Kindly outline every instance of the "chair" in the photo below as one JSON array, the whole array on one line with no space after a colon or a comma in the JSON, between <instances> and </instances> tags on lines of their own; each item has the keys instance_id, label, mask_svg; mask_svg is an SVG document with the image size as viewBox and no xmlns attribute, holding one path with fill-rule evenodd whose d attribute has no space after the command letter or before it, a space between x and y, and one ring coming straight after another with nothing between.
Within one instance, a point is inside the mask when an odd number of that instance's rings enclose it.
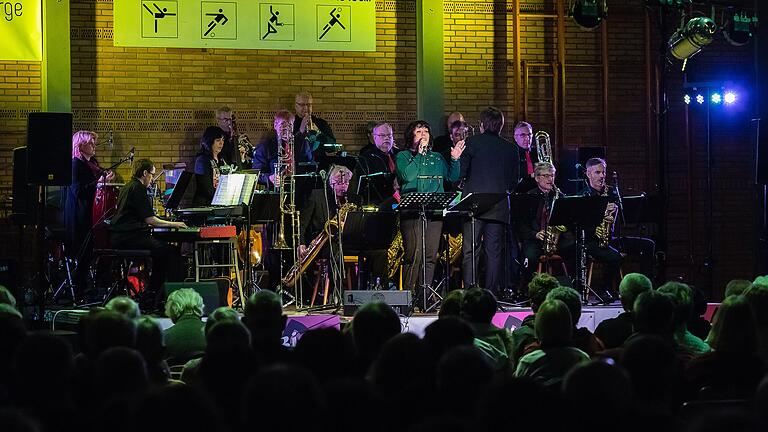
<instances>
[{"instance_id":1,"label":"chair","mask_svg":"<svg viewBox=\"0 0 768 432\"><path fill-rule=\"evenodd\" d=\"M136 299L144 290L147 279L146 275L142 275L134 281L130 280L138 273L131 273L132 268L137 267L146 269L151 261L151 252L147 250L96 249L93 250L93 259L91 263L91 270L95 275L100 263L102 259L111 259L109 270L112 274L112 283L103 298L102 306L104 305L113 297L117 295L122 294ZM93 280L98 280L95 276Z\"/></svg>"},{"instance_id":2,"label":"chair","mask_svg":"<svg viewBox=\"0 0 768 432\"><path fill-rule=\"evenodd\" d=\"M561 267L563 274L567 277L569 277L568 271L565 262L561 256L556 254L551 255L541 255L538 262L537 273L542 273L542 270L546 270L546 273L552 274L552 265L559 263Z\"/></svg>"}]
</instances>

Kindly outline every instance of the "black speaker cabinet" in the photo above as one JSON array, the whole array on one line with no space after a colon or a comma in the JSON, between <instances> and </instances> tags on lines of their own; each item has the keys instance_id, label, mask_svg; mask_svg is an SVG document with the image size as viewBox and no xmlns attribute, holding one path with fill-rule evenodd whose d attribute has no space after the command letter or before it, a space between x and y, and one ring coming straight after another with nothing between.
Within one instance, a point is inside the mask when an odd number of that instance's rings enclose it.
<instances>
[{"instance_id":1,"label":"black speaker cabinet","mask_svg":"<svg viewBox=\"0 0 768 432\"><path fill-rule=\"evenodd\" d=\"M13 149L13 157L12 212L11 219L15 225L34 225L36 222L37 208L37 187L28 185L27 180L27 147L21 147Z\"/></svg>"},{"instance_id":2,"label":"black speaker cabinet","mask_svg":"<svg viewBox=\"0 0 768 432\"><path fill-rule=\"evenodd\" d=\"M27 132L27 180L28 184L45 185L68 186L71 182L72 138L72 113L65 113L40 112L29 114Z\"/></svg>"}]
</instances>

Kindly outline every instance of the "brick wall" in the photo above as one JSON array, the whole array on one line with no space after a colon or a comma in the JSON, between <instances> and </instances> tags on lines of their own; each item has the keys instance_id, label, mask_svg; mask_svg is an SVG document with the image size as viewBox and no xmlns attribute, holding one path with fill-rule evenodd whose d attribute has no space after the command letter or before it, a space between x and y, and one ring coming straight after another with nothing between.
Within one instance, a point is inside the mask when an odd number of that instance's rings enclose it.
<instances>
[{"instance_id":1,"label":"brick wall","mask_svg":"<svg viewBox=\"0 0 768 432\"><path fill-rule=\"evenodd\" d=\"M114 131L115 147L99 149L102 160L107 164L135 146L140 157L148 156L159 163L192 160L203 127L214 124L214 108L225 104L234 108L239 127L255 140L269 129L274 109L292 106L295 92L306 89L314 93L316 112L330 121L339 140L351 151L365 144L364 128L368 121L385 120L392 122L399 142L406 124L416 116L416 0L377 0L377 51L367 53L205 49L126 48L112 46L112 2L108 0L71 0L72 93L76 129L93 129L103 136ZM566 19L566 77L562 148L573 149L583 146L606 145L611 168L620 172L625 190L654 192L657 186L658 158L653 129L647 130L645 31L644 0L609 0L607 77L603 77L601 31L587 32ZM522 61L535 65L529 68L527 118L537 130L553 131L555 123L552 101L556 88L551 65L557 61L556 19L542 16L555 14L555 0L521 1L521 47L514 47L512 0L445 0L445 110L463 112L474 124L481 109L492 104L504 110L510 123L524 114L514 111L514 52L519 48ZM749 205L750 187L736 175L748 166L749 148L740 133L717 134L714 226L719 229L713 241L718 269L713 276L717 286L751 266L752 251L734 240L754 233L754 225L741 209ZM687 212L687 152L674 144L681 142L682 108L673 102L670 108L670 249L670 275L681 275L702 284L700 264L707 232L701 212L703 190L701 146L697 143L692 154L696 166L694 215ZM27 112L40 108L40 63L31 62L0 62L0 161L10 166L10 148L24 144ZM749 48L735 49L716 42L691 63L706 69L708 62L749 62ZM0 234L0 256L13 256L13 230L5 225ZM608 142L602 143L603 80L608 78ZM4 196L10 188L10 170L0 171L0 186ZM669 89L680 85L678 74L673 74ZM443 133L443 125L433 125L437 134ZM689 236L688 224L694 223L693 237ZM691 256L690 240L695 239Z\"/></svg>"}]
</instances>

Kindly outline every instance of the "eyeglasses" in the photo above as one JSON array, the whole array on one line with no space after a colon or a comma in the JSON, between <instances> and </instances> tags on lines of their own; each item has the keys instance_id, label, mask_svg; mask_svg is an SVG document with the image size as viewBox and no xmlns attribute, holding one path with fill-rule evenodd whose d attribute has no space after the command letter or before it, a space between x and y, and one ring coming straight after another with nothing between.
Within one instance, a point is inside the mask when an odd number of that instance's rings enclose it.
<instances>
[{"instance_id":1,"label":"eyeglasses","mask_svg":"<svg viewBox=\"0 0 768 432\"><path fill-rule=\"evenodd\" d=\"M388 133L384 134L374 134L372 135L378 137L382 138L389 137L393 137L393 133Z\"/></svg>"},{"instance_id":2,"label":"eyeglasses","mask_svg":"<svg viewBox=\"0 0 768 432\"><path fill-rule=\"evenodd\" d=\"M519 136L525 136L530 137L534 135L531 133L517 133L514 135Z\"/></svg>"},{"instance_id":3,"label":"eyeglasses","mask_svg":"<svg viewBox=\"0 0 768 432\"><path fill-rule=\"evenodd\" d=\"M550 178L554 178L554 174L536 174L537 177L543 177Z\"/></svg>"}]
</instances>

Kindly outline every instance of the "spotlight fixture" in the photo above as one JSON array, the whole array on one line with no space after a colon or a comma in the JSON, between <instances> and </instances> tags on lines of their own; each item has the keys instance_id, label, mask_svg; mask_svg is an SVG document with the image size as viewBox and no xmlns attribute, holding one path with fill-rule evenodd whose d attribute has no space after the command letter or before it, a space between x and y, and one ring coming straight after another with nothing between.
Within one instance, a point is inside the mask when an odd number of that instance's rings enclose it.
<instances>
[{"instance_id":1,"label":"spotlight fixture","mask_svg":"<svg viewBox=\"0 0 768 432\"><path fill-rule=\"evenodd\" d=\"M756 16L751 17L747 16L746 12L737 12L727 18L722 28L724 38L730 43L735 46L742 46L746 44L752 39L753 33L753 29L756 25L758 21Z\"/></svg>"},{"instance_id":2,"label":"spotlight fixture","mask_svg":"<svg viewBox=\"0 0 768 432\"><path fill-rule=\"evenodd\" d=\"M710 99L713 104L720 104L722 101L722 95L720 94L721 93L715 92L711 94Z\"/></svg>"},{"instance_id":3,"label":"spotlight fixture","mask_svg":"<svg viewBox=\"0 0 768 432\"><path fill-rule=\"evenodd\" d=\"M737 97L736 93L735 93L731 91L727 91L724 96L724 100L725 104L729 105L735 103Z\"/></svg>"},{"instance_id":4,"label":"spotlight fixture","mask_svg":"<svg viewBox=\"0 0 768 432\"><path fill-rule=\"evenodd\" d=\"M703 104L705 99L703 95L699 94L696 97L696 102L699 104Z\"/></svg>"},{"instance_id":5,"label":"spotlight fixture","mask_svg":"<svg viewBox=\"0 0 768 432\"><path fill-rule=\"evenodd\" d=\"M717 26L713 20L707 17L697 17L690 20L673 34L669 41L670 52L676 58L682 60L686 60L699 52L705 46L712 42L717 29Z\"/></svg>"},{"instance_id":6,"label":"spotlight fixture","mask_svg":"<svg viewBox=\"0 0 768 432\"><path fill-rule=\"evenodd\" d=\"M569 14L577 25L587 30L593 30L600 26L601 22L607 15L607 9L606 0L571 0L569 8Z\"/></svg>"},{"instance_id":7,"label":"spotlight fixture","mask_svg":"<svg viewBox=\"0 0 768 432\"><path fill-rule=\"evenodd\" d=\"M691 96L689 94L685 94L683 98L684 103L687 105L689 105L691 102Z\"/></svg>"}]
</instances>

